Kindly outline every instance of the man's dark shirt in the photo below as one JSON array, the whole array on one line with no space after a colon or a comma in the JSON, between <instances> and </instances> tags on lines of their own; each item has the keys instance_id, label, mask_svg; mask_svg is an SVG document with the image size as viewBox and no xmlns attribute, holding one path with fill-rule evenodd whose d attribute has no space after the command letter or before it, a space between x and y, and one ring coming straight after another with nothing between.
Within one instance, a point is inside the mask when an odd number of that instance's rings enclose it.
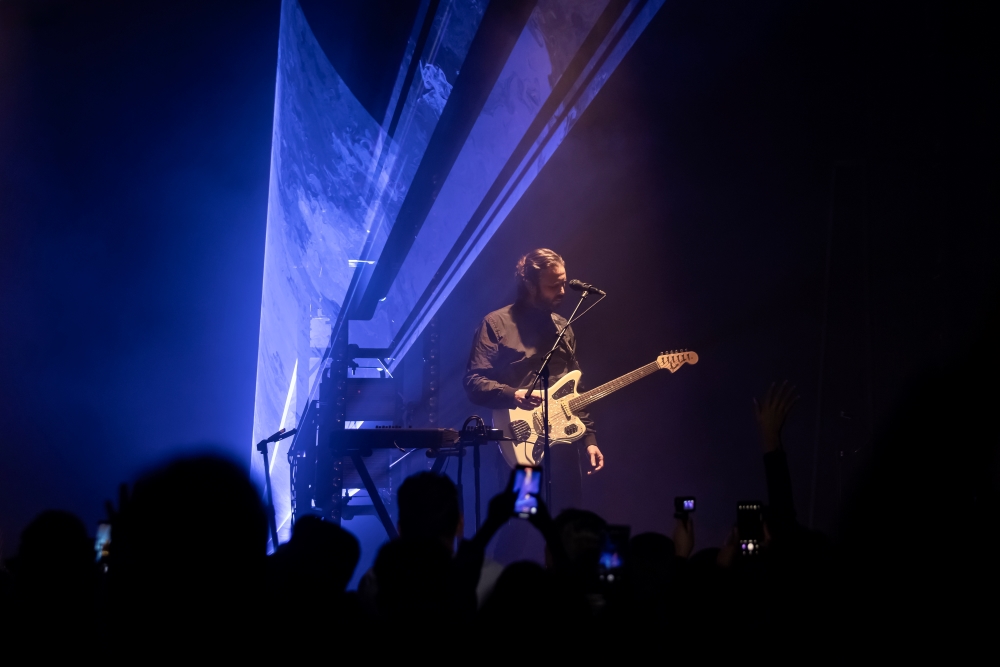
<instances>
[{"instance_id":1,"label":"man's dark shirt","mask_svg":"<svg viewBox=\"0 0 1000 667\"><path fill-rule=\"evenodd\" d=\"M475 404L495 409L512 409L516 407L514 395L516 390L530 386L545 354L551 349L559 330L567 320L554 312L543 311L518 302L490 313L483 320L475 335L464 381L464 387L471 401ZM554 383L569 371L580 369L575 355L576 343L574 331L570 327L550 361L550 384ZM596 445L596 432L587 412L577 411L586 428L583 445Z\"/></svg>"}]
</instances>

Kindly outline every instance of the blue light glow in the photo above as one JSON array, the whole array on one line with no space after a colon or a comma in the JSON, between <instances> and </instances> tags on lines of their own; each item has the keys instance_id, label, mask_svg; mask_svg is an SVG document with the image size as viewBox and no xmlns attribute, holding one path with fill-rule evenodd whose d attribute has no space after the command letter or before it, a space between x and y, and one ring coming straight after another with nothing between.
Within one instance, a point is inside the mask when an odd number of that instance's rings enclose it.
<instances>
[{"instance_id":1,"label":"blue light glow","mask_svg":"<svg viewBox=\"0 0 1000 667\"><path fill-rule=\"evenodd\" d=\"M575 1L539 3L519 38L485 106L388 293L369 322L351 322L351 341L366 347L390 347L394 369L485 246L662 5L663 0L629 2L580 72L565 71L608 4L607 0ZM563 75L575 77L557 100L558 106L546 105ZM441 273L446 277L435 285L433 278Z\"/></svg>"},{"instance_id":2,"label":"blue light glow","mask_svg":"<svg viewBox=\"0 0 1000 667\"><path fill-rule=\"evenodd\" d=\"M327 322L338 315L356 265L376 259L440 115L452 83L434 60L442 54L461 64L484 11L482 3L441 3L421 63L423 76L415 77L410 93L405 99L395 140L390 139L379 122L372 118L349 90L317 43L296 0L283 0L280 26L255 404L253 443L280 429L297 423L313 388L329 337L311 335L318 319ZM285 516L289 510L287 440L273 450L271 464L276 515ZM253 452L251 472L260 479L263 475L262 460ZM279 539L288 539L287 523L279 533ZM404 60L403 69L413 56L411 51ZM310 372L296 372L300 365Z\"/></svg>"},{"instance_id":3,"label":"blue light glow","mask_svg":"<svg viewBox=\"0 0 1000 667\"><path fill-rule=\"evenodd\" d=\"M416 54L412 35L385 118L376 122L353 96L318 45L296 0L283 0L280 30L253 441L297 424L315 386L330 334L330 322L339 316L355 271L371 271L376 264L453 88L456 77L481 22L486 2L441 2L422 53ZM349 341L363 347L392 348L387 372L396 366L527 189L660 7L664 0L629 0L621 11L606 0L550 0L539 2L519 37L395 279L370 320L349 322ZM271 467L276 515L289 516L288 441L272 453ZM414 57L420 64L408 91L401 91L405 71ZM289 521L283 520L278 539L288 539ZM400 119L391 138L385 130L396 115ZM254 455L252 470L262 476L262 462ZM601 39L585 42L592 33Z\"/></svg>"}]
</instances>

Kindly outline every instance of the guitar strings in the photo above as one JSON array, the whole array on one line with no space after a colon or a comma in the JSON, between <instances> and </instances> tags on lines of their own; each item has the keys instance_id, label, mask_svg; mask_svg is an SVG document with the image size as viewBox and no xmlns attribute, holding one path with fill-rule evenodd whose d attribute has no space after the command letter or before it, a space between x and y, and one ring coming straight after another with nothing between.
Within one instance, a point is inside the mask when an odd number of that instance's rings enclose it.
<instances>
[{"instance_id":1,"label":"guitar strings","mask_svg":"<svg viewBox=\"0 0 1000 667\"><path fill-rule=\"evenodd\" d=\"M575 410L583 407L595 401L608 395L614 391L655 372L659 367L655 361L650 363L617 379L599 386L578 396L570 401L570 409Z\"/></svg>"}]
</instances>

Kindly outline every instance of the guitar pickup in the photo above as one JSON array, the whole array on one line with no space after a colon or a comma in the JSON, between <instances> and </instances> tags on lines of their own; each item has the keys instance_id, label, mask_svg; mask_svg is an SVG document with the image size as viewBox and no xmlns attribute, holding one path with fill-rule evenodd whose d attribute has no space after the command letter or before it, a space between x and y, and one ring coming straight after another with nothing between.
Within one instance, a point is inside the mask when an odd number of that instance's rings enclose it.
<instances>
[{"instance_id":1,"label":"guitar pickup","mask_svg":"<svg viewBox=\"0 0 1000 667\"><path fill-rule=\"evenodd\" d=\"M535 430L535 433L542 435L548 430L545 427L541 412L541 410L536 409L535 413L533 414Z\"/></svg>"},{"instance_id":2,"label":"guitar pickup","mask_svg":"<svg viewBox=\"0 0 1000 667\"><path fill-rule=\"evenodd\" d=\"M516 420L510 423L513 440L517 442L523 442L528 440L531 435L531 428L529 424L523 420Z\"/></svg>"}]
</instances>

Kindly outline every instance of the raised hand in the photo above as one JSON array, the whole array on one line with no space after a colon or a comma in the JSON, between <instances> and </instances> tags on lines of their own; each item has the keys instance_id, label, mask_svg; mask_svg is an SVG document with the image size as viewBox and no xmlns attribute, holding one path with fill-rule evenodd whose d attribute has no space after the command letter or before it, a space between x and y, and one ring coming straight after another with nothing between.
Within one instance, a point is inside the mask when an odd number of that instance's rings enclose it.
<instances>
[{"instance_id":1,"label":"raised hand","mask_svg":"<svg viewBox=\"0 0 1000 667\"><path fill-rule=\"evenodd\" d=\"M694 548L695 538L694 521L690 514L685 514L684 516L678 515L673 533L673 538L676 556L686 559L689 558Z\"/></svg>"},{"instance_id":2,"label":"raised hand","mask_svg":"<svg viewBox=\"0 0 1000 667\"><path fill-rule=\"evenodd\" d=\"M539 494L538 501L538 510L534 515L530 515L527 520L532 525L544 536L548 537L551 532L553 524L553 520L546 504Z\"/></svg>"},{"instance_id":3,"label":"raised hand","mask_svg":"<svg viewBox=\"0 0 1000 667\"><path fill-rule=\"evenodd\" d=\"M780 433L787 416L795 402L799 399L795 385L790 384L785 380L779 387L773 382L760 402L754 397L755 415L760 429L762 449L766 453L772 452L782 448Z\"/></svg>"},{"instance_id":4,"label":"raised hand","mask_svg":"<svg viewBox=\"0 0 1000 667\"><path fill-rule=\"evenodd\" d=\"M723 568L729 568L735 563L739 550L739 535L737 526L733 526L724 544L717 555L717 565Z\"/></svg>"}]
</instances>

